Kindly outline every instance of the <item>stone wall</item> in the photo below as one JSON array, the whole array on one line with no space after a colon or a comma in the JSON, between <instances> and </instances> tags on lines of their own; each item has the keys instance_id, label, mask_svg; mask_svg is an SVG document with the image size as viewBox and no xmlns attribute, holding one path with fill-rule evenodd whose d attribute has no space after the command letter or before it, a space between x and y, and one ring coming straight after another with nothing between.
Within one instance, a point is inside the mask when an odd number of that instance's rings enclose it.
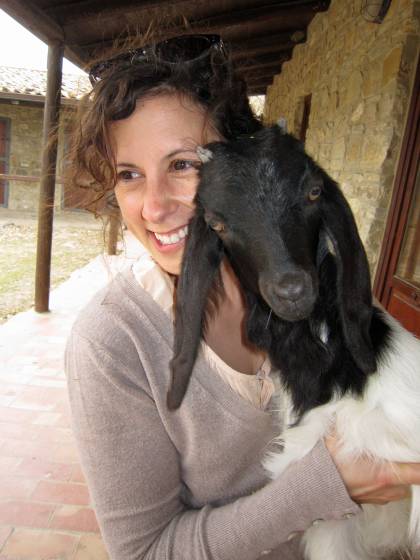
<instances>
[{"instance_id":1,"label":"stone wall","mask_svg":"<svg viewBox=\"0 0 420 560\"><path fill-rule=\"evenodd\" d=\"M311 95L311 105L306 140L306 149L341 185L353 209L368 255L372 270L376 267L382 241L412 84L417 63L420 14L419 0L392 0L391 7L382 24L369 23L361 15L362 0L332 0L328 11L316 15L309 27L307 42L296 46L291 60L283 64L282 73L274 78L273 85L268 88L264 116L266 122L273 123L281 117L286 119L289 132L300 135L305 96Z\"/></svg>"},{"instance_id":2,"label":"stone wall","mask_svg":"<svg viewBox=\"0 0 420 560\"><path fill-rule=\"evenodd\" d=\"M8 174L32 177L39 177L41 173L41 160L43 117L43 106L20 104L16 105L9 103L0 103L0 118L9 118L10 126L10 149ZM11 209L33 211L37 213L39 193L39 181L9 181L7 207ZM55 209L59 211L62 207L62 188L59 182L56 186ZM63 134L60 129L58 162L59 170L62 160L63 144Z\"/></svg>"}]
</instances>

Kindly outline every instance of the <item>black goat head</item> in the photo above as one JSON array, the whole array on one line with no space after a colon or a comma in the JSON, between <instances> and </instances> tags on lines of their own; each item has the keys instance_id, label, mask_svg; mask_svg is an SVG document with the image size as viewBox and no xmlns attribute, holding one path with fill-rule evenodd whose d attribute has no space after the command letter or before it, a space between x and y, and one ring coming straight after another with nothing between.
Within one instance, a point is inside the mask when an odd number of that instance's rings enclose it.
<instances>
[{"instance_id":1,"label":"black goat head","mask_svg":"<svg viewBox=\"0 0 420 560\"><path fill-rule=\"evenodd\" d=\"M317 261L325 248L325 233L332 243L338 266L338 306L346 343L358 366L364 371L372 371L375 366L369 335L371 300L369 271L366 256L350 209L336 183L306 154L298 141L275 126L229 143L215 142L198 152L203 161L196 199L196 213L190 225L177 292L175 327L175 354L171 363L172 379L167 401L170 410L180 406L186 390L204 328L207 299L222 259L227 256L245 291L263 299L277 317L290 322L305 320L310 316L318 296Z\"/></svg>"}]
</instances>

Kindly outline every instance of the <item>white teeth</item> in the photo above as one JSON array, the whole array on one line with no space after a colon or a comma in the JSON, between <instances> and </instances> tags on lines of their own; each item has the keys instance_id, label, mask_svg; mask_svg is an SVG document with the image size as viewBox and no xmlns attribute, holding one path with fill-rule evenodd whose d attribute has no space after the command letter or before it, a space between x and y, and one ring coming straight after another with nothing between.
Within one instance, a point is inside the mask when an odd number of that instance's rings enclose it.
<instances>
[{"instance_id":1,"label":"white teeth","mask_svg":"<svg viewBox=\"0 0 420 560\"><path fill-rule=\"evenodd\" d=\"M154 233L155 237L164 245L168 245L177 243L187 235L188 231L188 226L184 226L184 227L180 229L177 233L169 234L171 235L166 235Z\"/></svg>"}]
</instances>

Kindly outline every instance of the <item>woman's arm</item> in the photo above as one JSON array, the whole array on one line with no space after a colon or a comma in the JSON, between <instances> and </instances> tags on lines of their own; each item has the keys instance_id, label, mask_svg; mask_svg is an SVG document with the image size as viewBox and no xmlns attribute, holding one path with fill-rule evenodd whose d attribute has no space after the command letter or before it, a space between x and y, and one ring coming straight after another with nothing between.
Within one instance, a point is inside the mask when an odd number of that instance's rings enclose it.
<instances>
[{"instance_id":1,"label":"woman's arm","mask_svg":"<svg viewBox=\"0 0 420 560\"><path fill-rule=\"evenodd\" d=\"M114 560L209 560L254 560L269 549L278 549L280 554L284 542L284 558L289 547L288 541L319 519L338 519L358 512L358 507L350 499L325 446L320 442L307 457L287 471L282 476L251 495L239 498L232 503L218 507L207 506L201 509L189 509L182 501L182 477L179 458L159 415L142 371L138 371L138 384L132 382L132 371L127 371L127 382L121 383L122 375L114 375L127 367L100 347L73 331L67 347L66 366L75 435L81 455L82 463L104 539L111 556Z\"/></svg>"}]
</instances>

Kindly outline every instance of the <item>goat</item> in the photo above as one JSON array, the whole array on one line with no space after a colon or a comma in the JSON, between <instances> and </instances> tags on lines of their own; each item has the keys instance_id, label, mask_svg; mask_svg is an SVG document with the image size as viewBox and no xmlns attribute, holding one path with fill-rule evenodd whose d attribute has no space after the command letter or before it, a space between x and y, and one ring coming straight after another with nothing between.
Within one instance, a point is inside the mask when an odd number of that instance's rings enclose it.
<instances>
[{"instance_id":1,"label":"goat","mask_svg":"<svg viewBox=\"0 0 420 560\"><path fill-rule=\"evenodd\" d=\"M291 424L278 438L281 449L267 455L263 464L272 478L278 477L289 464L301 458L334 427L343 444L341 452L348 458L363 454L375 460L420 462L420 342L383 311L373 306L368 261L350 208L338 186L305 152L301 143L275 126L228 143L215 142L197 150L203 161L195 203L196 211L191 221L177 291L174 354L171 364L172 381L167 400L170 410L180 405L186 390L205 325L208 298L217 280L221 261L227 257L241 284L248 309L246 330L249 341L267 352L273 365L279 370L282 385L291 402ZM306 558L313 560L370 560L403 549L414 549L420 542L420 486L412 487L412 499L380 506L364 505L359 515L349 520L324 522L308 529L303 538Z\"/></svg>"}]
</instances>

